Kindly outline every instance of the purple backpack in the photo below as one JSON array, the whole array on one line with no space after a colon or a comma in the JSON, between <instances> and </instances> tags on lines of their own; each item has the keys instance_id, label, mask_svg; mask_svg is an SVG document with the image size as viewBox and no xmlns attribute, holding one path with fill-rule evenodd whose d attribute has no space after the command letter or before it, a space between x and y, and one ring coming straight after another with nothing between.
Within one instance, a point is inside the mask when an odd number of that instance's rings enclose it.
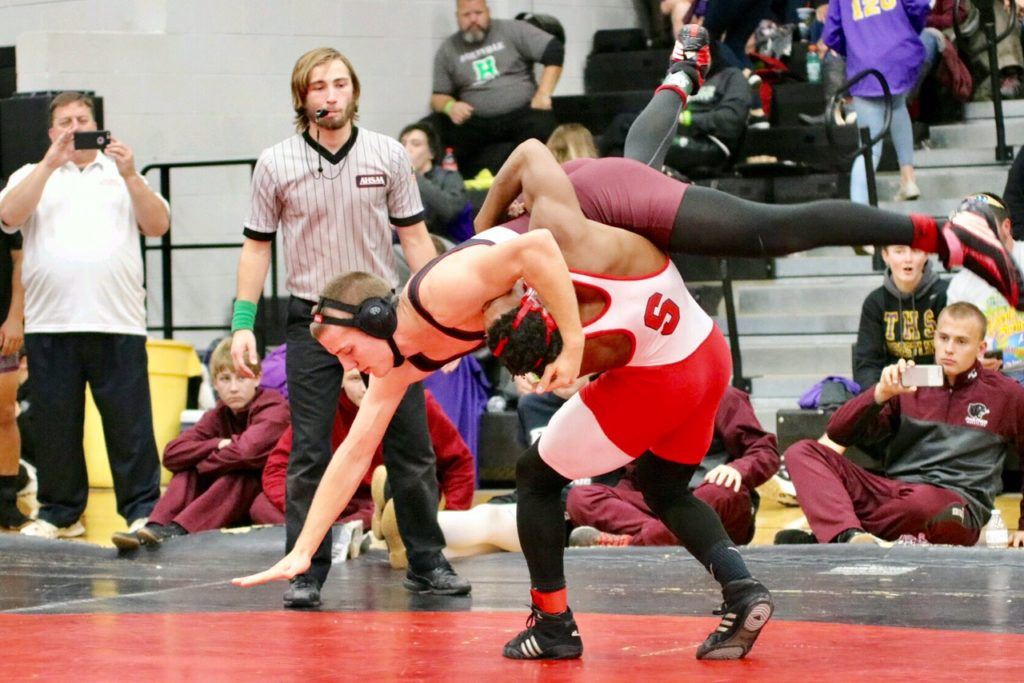
<instances>
[{"instance_id":1,"label":"purple backpack","mask_svg":"<svg viewBox=\"0 0 1024 683\"><path fill-rule=\"evenodd\" d=\"M803 409L824 409L829 410L837 408L851 398L857 395L861 390L860 386L852 380L841 376L827 376L807 390L798 400L799 407Z\"/></svg>"}]
</instances>

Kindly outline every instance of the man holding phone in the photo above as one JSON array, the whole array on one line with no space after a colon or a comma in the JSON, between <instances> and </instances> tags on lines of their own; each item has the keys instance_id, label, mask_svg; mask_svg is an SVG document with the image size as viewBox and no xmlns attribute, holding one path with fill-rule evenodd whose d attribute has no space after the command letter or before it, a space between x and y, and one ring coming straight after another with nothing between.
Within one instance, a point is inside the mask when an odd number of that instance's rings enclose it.
<instances>
[{"instance_id":1,"label":"man holding phone","mask_svg":"<svg viewBox=\"0 0 1024 683\"><path fill-rule=\"evenodd\" d=\"M840 542L888 544L907 534L938 544L973 545L988 520L995 496L1000 492L1003 460L1011 448L1024 455L1024 387L998 372L985 369L978 360L985 350L986 320L978 308L963 301L946 307L939 315L934 338L936 366L917 366L903 359L883 370L879 382L842 406L828 422L827 437L840 446L884 446L884 474L874 474L854 464L827 445L811 440L800 441L785 451L785 461L813 535L804 542Z\"/></svg>"},{"instance_id":2,"label":"man holding phone","mask_svg":"<svg viewBox=\"0 0 1024 683\"><path fill-rule=\"evenodd\" d=\"M86 506L88 485L82 441L85 385L88 381L102 419L119 512L132 526L141 527L159 497L159 464L153 430L147 368L145 298L138 233L157 238L169 230L169 206L136 171L131 147L96 130L92 99L80 92L64 92L50 104L50 146L41 161L18 169L0 195L0 229L7 233L20 232L23 238L25 305L25 340L32 383L33 410L46 418L35 420L40 510L37 520L21 529L22 534L52 538L79 536L85 531L79 519ZM88 148L75 148L76 138Z\"/></svg>"}]
</instances>

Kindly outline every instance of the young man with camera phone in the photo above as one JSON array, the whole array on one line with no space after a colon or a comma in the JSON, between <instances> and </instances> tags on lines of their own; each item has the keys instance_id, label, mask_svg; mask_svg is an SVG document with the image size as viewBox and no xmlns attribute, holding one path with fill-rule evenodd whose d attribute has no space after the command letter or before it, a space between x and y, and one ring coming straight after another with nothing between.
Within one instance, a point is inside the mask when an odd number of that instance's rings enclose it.
<instances>
[{"instance_id":1,"label":"young man with camera phone","mask_svg":"<svg viewBox=\"0 0 1024 683\"><path fill-rule=\"evenodd\" d=\"M917 366L903 359L883 370L879 382L842 406L829 421L827 437L843 447L879 448L883 453L884 477L855 465L827 445L811 440L798 441L785 452L785 461L814 537L789 542L839 542L887 544L905 535L932 543L973 546L990 515L995 497L1000 492L1003 461L1010 451L1024 452L1024 388L1001 373L984 368L980 360L985 351L986 319L974 305L962 302L947 306L939 315L934 338L936 366Z\"/></svg>"}]
</instances>

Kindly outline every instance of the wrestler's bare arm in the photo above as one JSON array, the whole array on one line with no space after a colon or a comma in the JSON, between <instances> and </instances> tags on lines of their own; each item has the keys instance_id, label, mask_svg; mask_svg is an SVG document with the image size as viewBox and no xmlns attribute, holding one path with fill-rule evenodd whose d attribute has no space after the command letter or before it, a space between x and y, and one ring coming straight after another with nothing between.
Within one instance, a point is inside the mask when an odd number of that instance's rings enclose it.
<instances>
[{"instance_id":1,"label":"wrestler's bare arm","mask_svg":"<svg viewBox=\"0 0 1024 683\"><path fill-rule=\"evenodd\" d=\"M525 205L532 217L531 226L542 227L552 230L561 245L564 237L572 229L585 229L584 217L571 182L548 148L538 140L532 139L519 144L499 171L478 214L474 224L477 232L495 226L513 200L522 193ZM538 209L543 215L539 221L536 216Z\"/></svg>"},{"instance_id":2,"label":"wrestler's bare arm","mask_svg":"<svg viewBox=\"0 0 1024 683\"><path fill-rule=\"evenodd\" d=\"M350 501L370 465L372 458L397 407L409 386L430 374L419 371L407 364L390 372L384 378L371 377L369 386L347 436L335 452L318 486L302 530L291 553L268 570L231 581L236 585L245 587L276 580L288 579L307 570L311 558L332 524Z\"/></svg>"}]
</instances>

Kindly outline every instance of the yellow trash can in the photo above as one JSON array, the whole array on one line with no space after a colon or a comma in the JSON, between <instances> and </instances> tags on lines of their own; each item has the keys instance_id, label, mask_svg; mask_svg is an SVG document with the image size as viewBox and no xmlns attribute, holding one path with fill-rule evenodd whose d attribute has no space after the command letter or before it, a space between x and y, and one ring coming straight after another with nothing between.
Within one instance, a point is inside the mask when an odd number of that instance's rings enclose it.
<instances>
[{"instance_id":1,"label":"yellow trash can","mask_svg":"<svg viewBox=\"0 0 1024 683\"><path fill-rule=\"evenodd\" d=\"M186 405L188 378L201 375L201 365L192 345L174 340L152 340L147 340L148 369L155 441L161 458L166 444L180 433L180 416ZM112 480L103 433L101 419L91 394L87 387L84 429L84 448L90 488L112 488ZM166 470L162 470L162 483L166 484L172 475Z\"/></svg>"}]
</instances>

